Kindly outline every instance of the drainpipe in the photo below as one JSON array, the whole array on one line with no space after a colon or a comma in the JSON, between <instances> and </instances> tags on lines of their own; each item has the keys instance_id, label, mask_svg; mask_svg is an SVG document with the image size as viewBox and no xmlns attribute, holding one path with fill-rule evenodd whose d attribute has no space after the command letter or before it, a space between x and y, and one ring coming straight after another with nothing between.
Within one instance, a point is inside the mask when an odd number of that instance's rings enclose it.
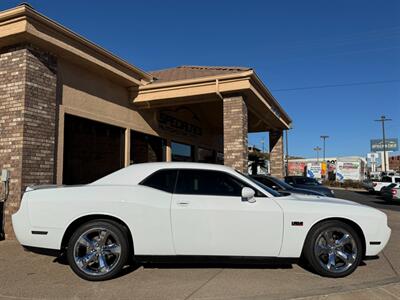
<instances>
[{"instance_id":1,"label":"drainpipe","mask_svg":"<svg viewBox=\"0 0 400 300\"><path fill-rule=\"evenodd\" d=\"M222 95L219 90L219 81L220 80L216 79L216 93L222 101L224 99Z\"/></svg>"}]
</instances>

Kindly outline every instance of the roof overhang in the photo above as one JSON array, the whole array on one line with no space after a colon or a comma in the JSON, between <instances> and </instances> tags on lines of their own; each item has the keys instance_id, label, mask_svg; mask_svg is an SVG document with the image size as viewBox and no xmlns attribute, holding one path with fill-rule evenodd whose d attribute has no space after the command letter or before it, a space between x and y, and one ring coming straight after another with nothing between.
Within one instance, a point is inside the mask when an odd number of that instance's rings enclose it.
<instances>
[{"instance_id":1,"label":"roof overhang","mask_svg":"<svg viewBox=\"0 0 400 300\"><path fill-rule=\"evenodd\" d=\"M15 8L0 12L0 48L23 43L29 43L34 45L61 57L72 60L87 68L102 72L103 75L111 77L125 86L135 86L152 81L152 76L127 62L119 58L103 48L95 44L39 13L27 5L21 5Z\"/></svg>"},{"instance_id":2,"label":"roof overhang","mask_svg":"<svg viewBox=\"0 0 400 300\"><path fill-rule=\"evenodd\" d=\"M292 121L287 114L258 77L253 70L243 72L219 76L213 76L187 80L180 80L163 83L153 83L140 86L133 96L133 103L135 107L144 109L162 107L185 104L213 101L220 101L222 98L240 94L244 96L250 113L256 116L259 124L252 124L253 131L265 131L265 129L290 129Z\"/></svg>"}]
</instances>

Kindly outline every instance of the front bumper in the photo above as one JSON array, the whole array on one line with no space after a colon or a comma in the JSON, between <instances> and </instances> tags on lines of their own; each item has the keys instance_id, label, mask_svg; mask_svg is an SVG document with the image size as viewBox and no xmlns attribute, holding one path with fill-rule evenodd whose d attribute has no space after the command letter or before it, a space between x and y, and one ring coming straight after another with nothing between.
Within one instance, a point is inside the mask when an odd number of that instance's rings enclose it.
<instances>
[{"instance_id":1,"label":"front bumper","mask_svg":"<svg viewBox=\"0 0 400 300\"><path fill-rule=\"evenodd\" d=\"M391 234L391 229L386 225L387 226L380 228L379 233L376 238L367 240L366 243L366 256L375 256L379 254L386 246L390 238ZM377 245L376 242L381 242Z\"/></svg>"}]
</instances>

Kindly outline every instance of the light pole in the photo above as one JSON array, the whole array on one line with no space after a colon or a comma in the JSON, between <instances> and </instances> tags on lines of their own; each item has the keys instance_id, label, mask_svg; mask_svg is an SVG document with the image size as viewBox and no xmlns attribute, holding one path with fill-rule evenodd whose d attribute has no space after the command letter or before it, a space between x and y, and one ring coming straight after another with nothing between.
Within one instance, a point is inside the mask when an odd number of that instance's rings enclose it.
<instances>
[{"instance_id":1,"label":"light pole","mask_svg":"<svg viewBox=\"0 0 400 300\"><path fill-rule=\"evenodd\" d=\"M264 144L265 142L263 137L261 140L262 149L261 150L263 154L264 152Z\"/></svg>"},{"instance_id":2,"label":"light pole","mask_svg":"<svg viewBox=\"0 0 400 300\"><path fill-rule=\"evenodd\" d=\"M386 161L386 145L385 128L385 122L388 121L392 121L392 119L387 119L383 114L380 119L373 121L380 122L381 122L382 126L382 131L383 143L383 147L384 161L382 165L383 167L384 165L384 172L388 171L387 170Z\"/></svg>"},{"instance_id":3,"label":"light pole","mask_svg":"<svg viewBox=\"0 0 400 300\"><path fill-rule=\"evenodd\" d=\"M323 139L323 162L325 162L326 156L325 157L326 151L326 139L330 137L327 135L321 135L320 138Z\"/></svg>"},{"instance_id":4,"label":"light pole","mask_svg":"<svg viewBox=\"0 0 400 300\"><path fill-rule=\"evenodd\" d=\"M318 146L312 149L317 152L317 162L319 162L319 151L323 150Z\"/></svg>"}]
</instances>

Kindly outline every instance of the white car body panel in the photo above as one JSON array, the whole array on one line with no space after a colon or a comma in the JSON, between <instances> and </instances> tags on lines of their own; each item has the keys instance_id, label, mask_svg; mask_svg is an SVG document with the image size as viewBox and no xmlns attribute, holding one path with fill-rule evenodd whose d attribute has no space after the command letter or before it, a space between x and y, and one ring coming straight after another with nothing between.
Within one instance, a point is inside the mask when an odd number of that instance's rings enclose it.
<instances>
[{"instance_id":1,"label":"white car body panel","mask_svg":"<svg viewBox=\"0 0 400 300\"><path fill-rule=\"evenodd\" d=\"M176 253L180 255L216 255L239 256L278 256L281 247L283 227L283 214L282 210L275 201L271 201L271 198L256 198L256 202L241 201L240 197L211 196L199 195L185 195L173 194L171 214Z\"/></svg>"},{"instance_id":2,"label":"white car body panel","mask_svg":"<svg viewBox=\"0 0 400 300\"><path fill-rule=\"evenodd\" d=\"M64 234L71 223L82 217L92 215L103 215L116 218L126 224L132 235L136 255L205 255L260 256L296 258L300 256L306 236L313 225L328 218L343 218L355 223L362 229L365 239L367 255L377 255L386 245L390 236L390 229L387 225L387 217L381 211L345 200L317 196L297 195L282 197L274 197L268 192L233 170L224 166L193 163L149 163L130 166L86 186L53 188L32 190L24 194L20 209L13 216L13 225L17 238L22 245L27 246L60 250ZM263 192L267 197L257 197L254 203L244 201L239 197L226 197L172 194L138 184L145 178L159 169L200 169L222 171L237 177L259 191ZM291 222L302 221L303 226L293 226ZM32 234L32 231L48 232L46 234ZM380 241L380 245L370 245L371 241ZM187 205L179 204L186 201Z\"/></svg>"}]
</instances>

